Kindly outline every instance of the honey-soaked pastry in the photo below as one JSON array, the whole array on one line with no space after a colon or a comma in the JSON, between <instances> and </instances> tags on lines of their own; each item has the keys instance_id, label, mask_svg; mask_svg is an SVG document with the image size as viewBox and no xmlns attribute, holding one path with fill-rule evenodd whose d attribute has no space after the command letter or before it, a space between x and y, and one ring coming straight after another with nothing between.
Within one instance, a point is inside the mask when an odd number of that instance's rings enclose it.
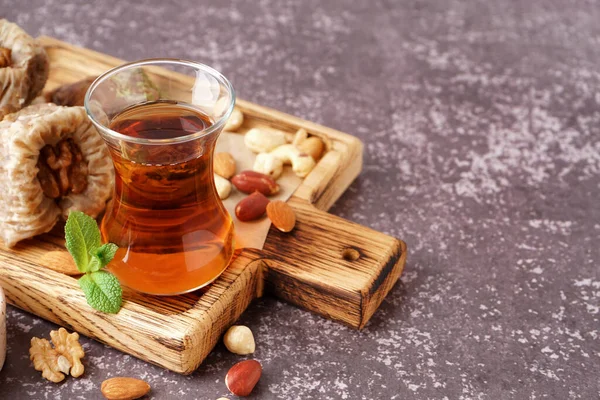
<instances>
[{"instance_id":1,"label":"honey-soaked pastry","mask_svg":"<svg viewBox=\"0 0 600 400\"><path fill-rule=\"evenodd\" d=\"M114 173L109 153L102 139L87 117L83 107L64 107L51 104L35 104L27 107L16 113L7 115L0 124L0 223L2 227L0 235L9 248L23 239L47 232L54 226L60 216L66 218L71 210L79 210L95 218L103 210L112 192Z\"/></svg>"},{"instance_id":2,"label":"honey-soaked pastry","mask_svg":"<svg viewBox=\"0 0 600 400\"><path fill-rule=\"evenodd\" d=\"M17 25L0 18L0 121L5 114L17 111L30 103L42 90L48 77L49 69L48 57L42 46Z\"/></svg>"}]
</instances>

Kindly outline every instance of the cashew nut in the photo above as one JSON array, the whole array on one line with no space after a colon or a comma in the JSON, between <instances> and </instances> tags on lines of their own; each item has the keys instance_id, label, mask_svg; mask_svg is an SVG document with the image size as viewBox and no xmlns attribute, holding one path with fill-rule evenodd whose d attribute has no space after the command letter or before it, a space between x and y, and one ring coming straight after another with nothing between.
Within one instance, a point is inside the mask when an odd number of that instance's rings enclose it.
<instances>
[{"instance_id":1,"label":"cashew nut","mask_svg":"<svg viewBox=\"0 0 600 400\"><path fill-rule=\"evenodd\" d=\"M299 147L301 143L305 141L308 137L308 133L307 132L303 127L296 132L292 144L297 147Z\"/></svg>"},{"instance_id":2,"label":"cashew nut","mask_svg":"<svg viewBox=\"0 0 600 400\"><path fill-rule=\"evenodd\" d=\"M268 153L261 153L257 155L253 167L254 171L262 173L269 176L274 179L277 179L282 174L283 166L283 162L278 158L272 154Z\"/></svg>"},{"instance_id":3,"label":"cashew nut","mask_svg":"<svg viewBox=\"0 0 600 400\"><path fill-rule=\"evenodd\" d=\"M230 181L216 174L214 174L214 178L215 184L219 198L222 200L226 199L230 195L232 188Z\"/></svg>"},{"instance_id":4,"label":"cashew nut","mask_svg":"<svg viewBox=\"0 0 600 400\"><path fill-rule=\"evenodd\" d=\"M291 164L292 168L296 175L303 178L309 174L316 164L315 160L310 156L300 151L297 147L292 144L285 144L274 149L270 154L281 160L283 164Z\"/></svg>"},{"instance_id":5,"label":"cashew nut","mask_svg":"<svg viewBox=\"0 0 600 400\"><path fill-rule=\"evenodd\" d=\"M245 355L254 353L255 349L255 343L252 331L248 327L241 325L234 325L228 329L224 336L223 341L227 349L234 354Z\"/></svg>"},{"instance_id":6,"label":"cashew nut","mask_svg":"<svg viewBox=\"0 0 600 400\"><path fill-rule=\"evenodd\" d=\"M251 150L256 153L268 152L286 143L286 137L283 132L275 131L267 131L256 128L253 128L248 131L245 136L245 145Z\"/></svg>"},{"instance_id":7,"label":"cashew nut","mask_svg":"<svg viewBox=\"0 0 600 400\"><path fill-rule=\"evenodd\" d=\"M271 151L270 154L281 160L284 165L292 164L292 159L300 154L300 150L296 148L293 144L286 144L279 146Z\"/></svg>"},{"instance_id":8,"label":"cashew nut","mask_svg":"<svg viewBox=\"0 0 600 400\"><path fill-rule=\"evenodd\" d=\"M296 174L298 176L302 178L306 177L312 170L316 164L313 158L309 155L301 152L298 156L292 159L292 166L293 170Z\"/></svg>"},{"instance_id":9,"label":"cashew nut","mask_svg":"<svg viewBox=\"0 0 600 400\"><path fill-rule=\"evenodd\" d=\"M240 128L243 123L244 119L243 114L239 109L235 108L234 108L232 112L223 129L226 131L235 131Z\"/></svg>"}]
</instances>

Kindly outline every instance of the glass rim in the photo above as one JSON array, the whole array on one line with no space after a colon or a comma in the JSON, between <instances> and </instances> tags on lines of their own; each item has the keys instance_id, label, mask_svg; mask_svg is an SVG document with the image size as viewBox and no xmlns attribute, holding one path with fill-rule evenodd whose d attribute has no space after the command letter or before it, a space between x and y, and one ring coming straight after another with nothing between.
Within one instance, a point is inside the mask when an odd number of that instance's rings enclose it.
<instances>
[{"instance_id":1,"label":"glass rim","mask_svg":"<svg viewBox=\"0 0 600 400\"><path fill-rule=\"evenodd\" d=\"M181 143L200 138L211 134L218 130L224 125L231 114L235 105L236 97L235 91L231 83L223 74L211 67L201 63L193 61L174 58L150 58L122 64L103 73L94 80L87 91L84 100L84 108L88 117L98 130L108 136L116 139L139 144L161 145L168 144ZM214 77L227 89L230 94L230 99L229 104L224 114L208 128L197 132L175 138L163 139L157 139L137 138L126 135L113 130L96 120L90 108L91 95L96 88L106 80L120 72L135 67L149 65L160 66L159 64L181 65L204 71ZM191 103L190 106L195 107Z\"/></svg>"}]
</instances>

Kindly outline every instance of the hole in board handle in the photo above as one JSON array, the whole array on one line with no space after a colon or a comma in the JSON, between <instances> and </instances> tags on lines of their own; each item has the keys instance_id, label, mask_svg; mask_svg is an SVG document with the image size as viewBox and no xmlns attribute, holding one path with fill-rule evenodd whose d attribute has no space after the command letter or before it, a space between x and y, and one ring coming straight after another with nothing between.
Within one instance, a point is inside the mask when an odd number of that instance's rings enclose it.
<instances>
[{"instance_id":1,"label":"hole in board handle","mask_svg":"<svg viewBox=\"0 0 600 400\"><path fill-rule=\"evenodd\" d=\"M342 252L342 256L344 260L349 261L355 261L359 259L361 255L359 251L354 248L348 247L350 248L345 248Z\"/></svg>"}]
</instances>

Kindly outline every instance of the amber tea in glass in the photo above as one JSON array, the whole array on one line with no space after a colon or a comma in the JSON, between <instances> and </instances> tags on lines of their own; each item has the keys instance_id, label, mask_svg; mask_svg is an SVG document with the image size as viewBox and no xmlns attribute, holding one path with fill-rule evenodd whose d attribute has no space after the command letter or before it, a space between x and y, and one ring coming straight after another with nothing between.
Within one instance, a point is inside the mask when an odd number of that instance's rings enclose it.
<instances>
[{"instance_id":1,"label":"amber tea in glass","mask_svg":"<svg viewBox=\"0 0 600 400\"><path fill-rule=\"evenodd\" d=\"M124 285L145 293L165 295L184 293L202 287L216 279L228 265L233 253L233 222L217 195L213 177L212 158L217 137L234 104L234 94L230 84L220 73L200 64L176 60L147 60L122 66L103 75L91 86L86 99L86 109L109 146L115 169L114 196L106 211L101 224L103 239L115 243L120 247L109 268ZM190 86L184 78L175 80L158 67L174 69L195 77Z\"/></svg>"}]
</instances>

